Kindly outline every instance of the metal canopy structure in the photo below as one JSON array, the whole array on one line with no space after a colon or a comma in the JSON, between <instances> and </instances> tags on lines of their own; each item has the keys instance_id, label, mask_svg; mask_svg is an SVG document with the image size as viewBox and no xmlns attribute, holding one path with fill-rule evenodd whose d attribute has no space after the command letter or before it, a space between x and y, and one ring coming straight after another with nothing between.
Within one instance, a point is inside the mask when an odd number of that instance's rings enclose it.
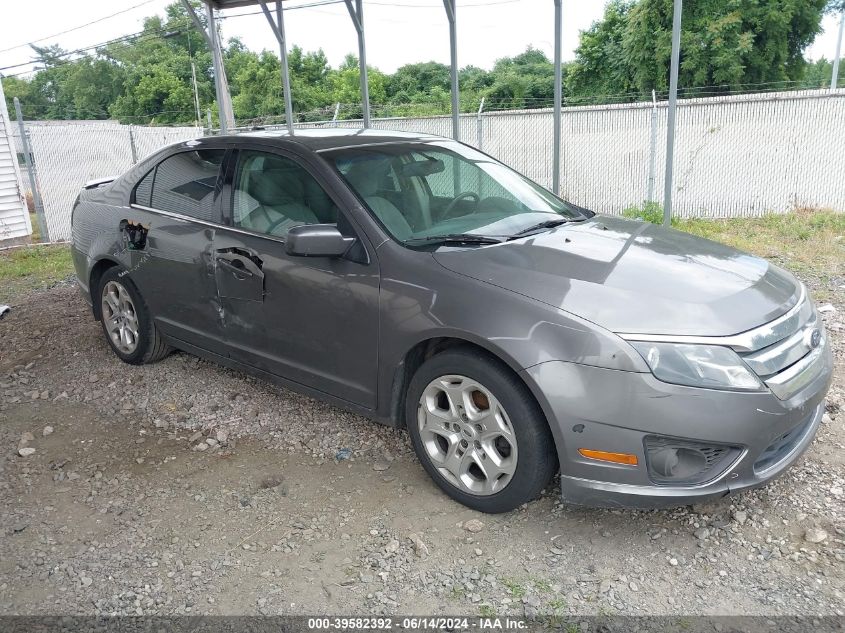
<instances>
[{"instance_id":1,"label":"metal canopy structure","mask_svg":"<svg viewBox=\"0 0 845 633\"><path fill-rule=\"evenodd\" d=\"M221 133L225 133L235 126L228 83L226 78L219 38L215 25L214 11L219 10L252 6L260 7L280 46L282 85L284 95L286 124L290 134L294 133L292 104L287 57L283 4L291 0L275 0L275 20L266 0L204 0L209 28L205 27L187 0L181 0L198 29L202 32L212 52ZM554 120L553 189L556 194L560 192L562 82L561 67L562 45L562 0L553 0L555 13L554 25L555 37L554 62L555 81L554 102ZM460 140L459 83L457 56L457 0L442 0L449 26L450 54L452 134L455 140ZM363 0L342 0L347 8L358 38L363 128L370 128L371 122L366 57Z\"/></svg>"}]
</instances>

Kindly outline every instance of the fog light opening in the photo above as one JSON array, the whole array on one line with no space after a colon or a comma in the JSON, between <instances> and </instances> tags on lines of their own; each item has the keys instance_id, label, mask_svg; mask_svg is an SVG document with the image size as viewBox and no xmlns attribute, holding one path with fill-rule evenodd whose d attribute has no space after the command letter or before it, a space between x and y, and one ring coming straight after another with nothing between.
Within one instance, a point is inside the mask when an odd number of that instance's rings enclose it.
<instances>
[{"instance_id":1,"label":"fog light opening","mask_svg":"<svg viewBox=\"0 0 845 633\"><path fill-rule=\"evenodd\" d=\"M649 461L654 472L662 477L672 479L688 479L699 473L707 467L707 460L704 454L698 450L686 448L663 448L649 455Z\"/></svg>"}]
</instances>

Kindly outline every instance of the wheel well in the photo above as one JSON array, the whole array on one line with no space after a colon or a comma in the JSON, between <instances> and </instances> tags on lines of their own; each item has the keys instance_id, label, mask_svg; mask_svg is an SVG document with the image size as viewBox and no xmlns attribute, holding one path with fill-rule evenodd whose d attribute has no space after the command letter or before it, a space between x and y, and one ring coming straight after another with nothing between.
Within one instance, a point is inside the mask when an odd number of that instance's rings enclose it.
<instances>
[{"instance_id":1,"label":"wheel well","mask_svg":"<svg viewBox=\"0 0 845 633\"><path fill-rule=\"evenodd\" d=\"M118 265L116 262L106 259L102 259L95 264L91 271L89 279L89 293L91 297L94 315L98 320L100 317L100 306L96 296L95 296L99 287L101 278L107 270Z\"/></svg>"},{"instance_id":2,"label":"wheel well","mask_svg":"<svg viewBox=\"0 0 845 633\"><path fill-rule=\"evenodd\" d=\"M486 355L516 375L524 385L524 381L510 365L485 348L475 343L463 339L447 337L440 337L426 340L419 343L409 350L398 367L394 379L391 397L391 415L396 426L400 428L405 428L404 411L406 400L406 393L411 380L416 371L425 361L438 354L456 348L471 349ZM526 384L526 389L542 413L542 409Z\"/></svg>"}]
</instances>

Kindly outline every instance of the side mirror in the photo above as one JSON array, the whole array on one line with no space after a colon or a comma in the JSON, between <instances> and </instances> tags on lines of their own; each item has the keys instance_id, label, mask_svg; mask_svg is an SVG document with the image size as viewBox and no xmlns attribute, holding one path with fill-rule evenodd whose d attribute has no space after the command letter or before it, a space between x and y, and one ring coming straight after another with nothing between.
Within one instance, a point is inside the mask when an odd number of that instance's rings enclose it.
<instances>
[{"instance_id":1,"label":"side mirror","mask_svg":"<svg viewBox=\"0 0 845 633\"><path fill-rule=\"evenodd\" d=\"M289 230L285 239L285 247L287 255L310 257L339 257L344 255L356 240L352 237L346 237L342 235L335 225L324 224L314 224L296 226Z\"/></svg>"}]
</instances>

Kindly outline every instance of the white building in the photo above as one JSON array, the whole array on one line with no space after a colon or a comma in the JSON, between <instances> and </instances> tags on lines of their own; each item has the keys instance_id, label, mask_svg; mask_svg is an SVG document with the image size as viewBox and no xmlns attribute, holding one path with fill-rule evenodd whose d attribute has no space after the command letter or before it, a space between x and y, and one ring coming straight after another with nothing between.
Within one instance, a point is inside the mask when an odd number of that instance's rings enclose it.
<instances>
[{"instance_id":1,"label":"white building","mask_svg":"<svg viewBox=\"0 0 845 633\"><path fill-rule=\"evenodd\" d=\"M12 132L12 128L1 83L0 81L0 243L12 240L22 241L32 234L32 228L28 211L23 193L23 187Z\"/></svg>"}]
</instances>

